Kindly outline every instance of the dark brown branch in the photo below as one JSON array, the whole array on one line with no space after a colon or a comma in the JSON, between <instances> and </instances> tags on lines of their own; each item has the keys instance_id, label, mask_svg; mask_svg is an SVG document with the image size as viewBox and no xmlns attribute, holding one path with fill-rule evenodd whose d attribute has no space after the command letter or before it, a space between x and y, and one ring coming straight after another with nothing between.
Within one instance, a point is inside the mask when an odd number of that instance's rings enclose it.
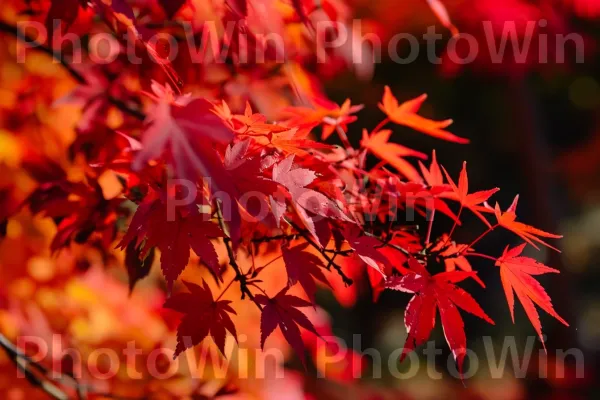
<instances>
[{"instance_id":1,"label":"dark brown branch","mask_svg":"<svg viewBox=\"0 0 600 400\"><path fill-rule=\"evenodd\" d=\"M259 244L262 243L266 243L274 241L289 240L294 240L298 238L302 234L298 233L293 233L295 234L284 234L272 236L267 236L256 238L251 240L251 242Z\"/></svg>"},{"instance_id":2,"label":"dark brown branch","mask_svg":"<svg viewBox=\"0 0 600 400\"><path fill-rule=\"evenodd\" d=\"M254 296L250 290L248 286L246 275L243 274L239 266L236 261L235 256L232 245L232 242L229 236L227 236L221 206L218 200L215 200L215 204L217 215L219 225L221 229L225 234L223 241L226 247L229 259L229 263L234 270L236 274L236 279L239 281L243 299L246 294L256 305L262 312L262 307L256 300Z\"/></svg>"},{"instance_id":3,"label":"dark brown branch","mask_svg":"<svg viewBox=\"0 0 600 400\"><path fill-rule=\"evenodd\" d=\"M67 400L71 397L58 386L60 385L72 387L76 391L78 399L86 399L88 393L98 397L109 398L119 400L138 400L138 398L118 396L108 393L104 393L93 391L86 385L80 383L76 377L71 374L66 374L67 380L60 378L54 379L50 377L50 371L40 363L33 360L19 349L0 332L0 347L4 350L8 357L25 376L26 379L34 386L46 393L50 398L58 400Z\"/></svg>"},{"instance_id":4,"label":"dark brown branch","mask_svg":"<svg viewBox=\"0 0 600 400\"><path fill-rule=\"evenodd\" d=\"M365 230L364 234L371 237L375 238L381 241L382 243L382 247L389 247L396 250L401 252L402 253L407 256L411 256L411 253L407 250L399 246L392 244L387 240L382 240L382 238L381 238L366 231ZM390 239L391 241L391 237L390 235Z\"/></svg>"},{"instance_id":5,"label":"dark brown branch","mask_svg":"<svg viewBox=\"0 0 600 400\"><path fill-rule=\"evenodd\" d=\"M299 227L292 221L288 219L285 220L296 230L297 230L307 243L320 252L323 257L328 263L328 268L333 267L346 285L349 286L353 284L353 280L347 276L339 265L335 263L334 259L328 255L328 250L324 249L319 245L312 240L307 231L303 230ZM334 251L334 257L341 252Z\"/></svg>"}]
</instances>

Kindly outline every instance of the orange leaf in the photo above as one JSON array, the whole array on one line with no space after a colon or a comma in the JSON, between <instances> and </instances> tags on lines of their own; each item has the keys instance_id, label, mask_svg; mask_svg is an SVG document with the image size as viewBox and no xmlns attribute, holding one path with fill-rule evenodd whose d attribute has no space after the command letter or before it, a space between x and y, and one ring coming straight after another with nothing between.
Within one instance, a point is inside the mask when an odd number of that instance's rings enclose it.
<instances>
[{"instance_id":1,"label":"orange leaf","mask_svg":"<svg viewBox=\"0 0 600 400\"><path fill-rule=\"evenodd\" d=\"M386 85L382 102L378 106L388 117L392 121L397 124L409 127L423 133L434 137L452 142L464 144L469 142L469 140L455 135L445 130L445 129L454 122L450 119L442 121L436 121L425 118L417 114L421 106L428 96L424 94L414 99L399 104L397 99L392 94L390 88Z\"/></svg>"},{"instance_id":2,"label":"orange leaf","mask_svg":"<svg viewBox=\"0 0 600 400\"><path fill-rule=\"evenodd\" d=\"M559 252L561 251L552 246L538 237L551 238L556 238L554 239L562 238L562 235L552 234L517 221L516 220L516 209L519 197L518 194L509 208L504 212L501 211L498 203L497 202L494 211L499 225L523 238L528 243L539 250L539 248L533 241L537 242Z\"/></svg>"},{"instance_id":3,"label":"orange leaf","mask_svg":"<svg viewBox=\"0 0 600 400\"><path fill-rule=\"evenodd\" d=\"M372 153L395 168L409 180L417 182L422 180L416 168L404 159L404 157L411 156L423 159L428 158L425 154L398 144L388 142L391 134L391 130L381 130L369 136L366 130L363 130L363 137L361 142L361 146L367 149Z\"/></svg>"}]
</instances>

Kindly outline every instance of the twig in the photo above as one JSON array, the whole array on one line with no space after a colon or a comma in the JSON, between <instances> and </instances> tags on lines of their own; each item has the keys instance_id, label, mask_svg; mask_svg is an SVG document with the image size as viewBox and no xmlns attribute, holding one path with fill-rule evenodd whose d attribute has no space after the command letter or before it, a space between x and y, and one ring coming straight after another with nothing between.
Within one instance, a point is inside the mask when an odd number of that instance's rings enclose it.
<instances>
[{"instance_id":1,"label":"twig","mask_svg":"<svg viewBox=\"0 0 600 400\"><path fill-rule=\"evenodd\" d=\"M293 240L297 238L300 234L301 233L296 233L292 234L284 234L272 236L266 236L258 238L252 239L251 242L260 244L261 243L265 243L274 241L285 240Z\"/></svg>"},{"instance_id":2,"label":"twig","mask_svg":"<svg viewBox=\"0 0 600 400\"><path fill-rule=\"evenodd\" d=\"M256 300L253 294L249 289L246 281L246 277L241 271L235 259L235 255L233 250L231 241L230 237L225 236L223 240L226 247L229 259L229 263L232 267L236 273L236 280L240 281L240 286L242 293L242 298L246 295L256 304L258 308L262 311L262 307ZM218 200L215 200L215 204L217 215L219 225L224 232L226 232L221 206Z\"/></svg>"},{"instance_id":3,"label":"twig","mask_svg":"<svg viewBox=\"0 0 600 400\"><path fill-rule=\"evenodd\" d=\"M323 257L328 261L328 266L333 267L346 285L349 286L353 284L353 280L347 276L339 265L335 263L334 259L327 254L327 251L320 246L311 239L308 233L303 230L299 227L292 221L286 218L286 221L295 229L299 232L301 236L305 239L307 243L320 252Z\"/></svg>"},{"instance_id":4,"label":"twig","mask_svg":"<svg viewBox=\"0 0 600 400\"><path fill-rule=\"evenodd\" d=\"M37 363L33 363L29 357L23 353L11 342L2 334L0 332L0 347L2 347L11 361L16 365L17 369L23 372L27 380L34 386L40 389L53 399L60 400L68 400L68 395L46 377L47 371L44 367ZM30 366L34 366L35 370L31 369Z\"/></svg>"},{"instance_id":5,"label":"twig","mask_svg":"<svg viewBox=\"0 0 600 400\"><path fill-rule=\"evenodd\" d=\"M412 254L407 250L399 246L395 245L391 243L387 240L384 240L378 236L365 231L364 234L371 237L375 238L381 241L383 246L386 246L399 251L405 255L407 256L411 256Z\"/></svg>"},{"instance_id":6,"label":"twig","mask_svg":"<svg viewBox=\"0 0 600 400\"><path fill-rule=\"evenodd\" d=\"M70 374L66 375L72 383L61 382L62 378L51 378L49 369L38 362L34 361L17 347L0 332L0 346L6 353L9 359L14 363L18 370L22 371L26 378L31 384L44 392L51 398L57 400L67 400L71 397L61 389L58 385L68 385L75 390L79 399L87 399L87 393L90 393L97 397L102 397L120 400L138 400L138 398L117 396L109 393L104 393L93 391L87 385L81 384L74 375Z\"/></svg>"}]
</instances>

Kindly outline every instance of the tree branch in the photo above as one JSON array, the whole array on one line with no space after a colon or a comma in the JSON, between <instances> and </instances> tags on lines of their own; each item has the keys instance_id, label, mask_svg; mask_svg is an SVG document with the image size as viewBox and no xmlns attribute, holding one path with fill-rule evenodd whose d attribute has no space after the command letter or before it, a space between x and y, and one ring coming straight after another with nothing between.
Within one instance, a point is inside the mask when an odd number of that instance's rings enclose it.
<instances>
[{"instance_id":1,"label":"tree branch","mask_svg":"<svg viewBox=\"0 0 600 400\"><path fill-rule=\"evenodd\" d=\"M242 300L246 294L256 305L262 312L262 307L256 300L254 296L248 287L246 275L242 273L240 268L235 259L235 255L232 247L232 243L230 237L226 236L223 239L223 240L226 247L229 259L229 263L232 267L236 273L236 280L240 281L240 286L242 293ZM221 206L218 200L215 200L215 205L217 213L218 222L220 227L223 232L226 232Z\"/></svg>"},{"instance_id":2,"label":"tree branch","mask_svg":"<svg viewBox=\"0 0 600 400\"><path fill-rule=\"evenodd\" d=\"M312 240L307 231L303 230L292 221L286 218L286 222L292 226L296 230L297 230L307 243L320 252L320 253L325 259L328 263L328 267L333 267L346 285L349 286L353 284L353 280L347 276L339 265L335 263L334 259L327 254L328 252ZM334 250L334 258L336 254L340 252Z\"/></svg>"}]
</instances>

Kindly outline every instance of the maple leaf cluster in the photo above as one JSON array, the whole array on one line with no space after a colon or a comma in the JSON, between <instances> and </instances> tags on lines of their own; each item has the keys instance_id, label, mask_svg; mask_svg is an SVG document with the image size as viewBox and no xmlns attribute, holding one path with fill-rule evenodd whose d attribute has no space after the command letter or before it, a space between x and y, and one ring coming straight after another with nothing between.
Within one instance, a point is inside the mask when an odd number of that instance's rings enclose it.
<instances>
[{"instance_id":1,"label":"maple leaf cluster","mask_svg":"<svg viewBox=\"0 0 600 400\"><path fill-rule=\"evenodd\" d=\"M73 164L83 163L83 174L73 177L65 168L38 154L22 165L37 183L22 205L32 212L54 219L57 231L51 247L55 252L77 243L95 244L109 252L116 248L123 250L131 288L148 274L156 252L170 296L164 306L183 314L177 333L176 355L206 340L212 340L223 354L227 334L237 338L236 311L226 296L237 286L243 299L260 311L260 346L278 329L303 361L307 334L320 334L305 312L315 306L318 287L338 294L367 283L376 295L387 289L413 294L405 312L406 352L428 341L439 312L446 340L461 369L467 345L460 309L493 324L492 320L460 283L471 279L484 286L469 260L482 257L497 269L514 320L515 293L540 338L543 333L535 305L566 325L554 309L549 296L533 276L559 272L521 254L526 245L554 247L546 241L560 237L517 220L518 195L506 211L488 204L498 188L472 192L465 163L457 179L438 163L435 151L426 167L427 154L400 144L394 138L394 126L399 125L460 147L469 141L449 131L452 120L432 120L419 111L428 96L401 101L385 86L379 108L386 115L374 129L364 129L360 142L355 144L347 134L350 125L358 123L362 105L335 104L311 84L316 73L303 69L302 63L314 55L300 53L289 59L276 80L266 74L271 64L238 65L239 31L219 38L234 50L230 60L237 72L218 84L207 78L204 90L193 90L196 78L177 73L185 66L164 64L145 72L146 64L127 71L141 76L133 86L119 59L112 65L90 65L80 72L72 70L78 85L61 103L77 103L84 109L76 128L77 135L69 150ZM158 2L163 6L134 11L127 1L53 2L46 17L74 26L88 11L96 14L116 32L133 31L147 57L155 57L158 50L147 42L140 11L149 19L158 12L170 17L196 15L195 2ZM268 14L284 32L291 24L303 26L310 41L311 25L320 18L342 20L347 10L338 2L291 1L287 15ZM508 230L526 242L497 256L478 253L475 245L497 229ZM264 29L256 19L254 1L226 1L224 9L213 9L222 21L247 19L250 32ZM246 261L258 254L282 258L286 276L276 288L264 286L263 279L277 264L256 265ZM482 222L482 234L468 243L455 243L453 237L469 212ZM253 91L259 83L285 100L286 107L266 108ZM432 237L432 225L441 218L450 218L452 229L439 237ZM432 0L431 5L445 25L454 29L441 3ZM251 82L232 95L231 85L243 76ZM179 278L193 268L202 278L196 283ZM263 46L258 40L243 43L248 46ZM107 190L106 177L112 177L112 191ZM206 283L210 280L218 284L218 293ZM189 85L190 92L183 94L180 85ZM342 147L324 142L336 138Z\"/></svg>"}]
</instances>

